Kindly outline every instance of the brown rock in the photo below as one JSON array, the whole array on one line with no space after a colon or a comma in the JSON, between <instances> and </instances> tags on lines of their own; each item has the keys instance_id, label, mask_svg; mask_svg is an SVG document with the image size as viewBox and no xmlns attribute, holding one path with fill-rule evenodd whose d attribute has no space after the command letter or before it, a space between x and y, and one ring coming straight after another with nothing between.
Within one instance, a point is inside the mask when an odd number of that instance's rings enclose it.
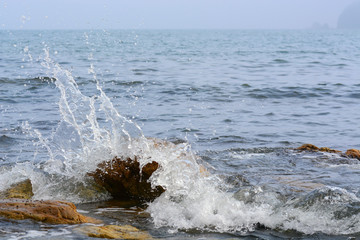
<instances>
[{"instance_id":1,"label":"brown rock","mask_svg":"<svg viewBox=\"0 0 360 240\"><path fill-rule=\"evenodd\" d=\"M154 161L145 165L140 173L140 165L135 156L134 159L128 158L124 160L115 156L111 161L106 161L100 164L95 172L89 173L89 175L94 177L96 183L104 187L115 199L134 199L150 201L154 199L164 192L164 189L160 186L158 186L153 189L150 182L148 180L153 172L159 167L158 163Z\"/></svg>"},{"instance_id":2,"label":"brown rock","mask_svg":"<svg viewBox=\"0 0 360 240\"><path fill-rule=\"evenodd\" d=\"M82 215L77 212L75 205L69 202L59 201L39 201L35 200L13 199L9 199L7 200L0 200L0 216L15 220L32 219L34 220L52 224L74 224L91 222L94 223L100 221Z\"/></svg>"},{"instance_id":3,"label":"brown rock","mask_svg":"<svg viewBox=\"0 0 360 240\"><path fill-rule=\"evenodd\" d=\"M120 226L114 225L107 225L103 226L83 226L76 229L75 230L90 237L100 238L117 239L129 239L138 240L153 239L149 234L129 225Z\"/></svg>"},{"instance_id":4,"label":"brown rock","mask_svg":"<svg viewBox=\"0 0 360 240\"><path fill-rule=\"evenodd\" d=\"M0 192L0 199L8 199L12 198L25 199L31 199L34 194L33 194L31 181L28 179L25 180L15 184L11 185L10 188L2 192Z\"/></svg>"},{"instance_id":5,"label":"brown rock","mask_svg":"<svg viewBox=\"0 0 360 240\"><path fill-rule=\"evenodd\" d=\"M348 149L345 154L347 156L353 158L358 158L356 159L360 160L360 150L354 149Z\"/></svg>"},{"instance_id":6,"label":"brown rock","mask_svg":"<svg viewBox=\"0 0 360 240\"><path fill-rule=\"evenodd\" d=\"M322 147L318 150L322 152L335 153L341 153L341 151L328 148L329 147Z\"/></svg>"},{"instance_id":7,"label":"brown rock","mask_svg":"<svg viewBox=\"0 0 360 240\"><path fill-rule=\"evenodd\" d=\"M317 146L310 144L305 144L300 147L296 149L298 150L303 151L309 151L316 152L320 151L320 152L337 153L341 153L341 151L336 150L328 148L329 147L324 147L318 148Z\"/></svg>"},{"instance_id":8,"label":"brown rock","mask_svg":"<svg viewBox=\"0 0 360 240\"><path fill-rule=\"evenodd\" d=\"M304 144L300 147L296 149L298 150L303 151L319 151L319 148L317 146L310 144Z\"/></svg>"}]
</instances>

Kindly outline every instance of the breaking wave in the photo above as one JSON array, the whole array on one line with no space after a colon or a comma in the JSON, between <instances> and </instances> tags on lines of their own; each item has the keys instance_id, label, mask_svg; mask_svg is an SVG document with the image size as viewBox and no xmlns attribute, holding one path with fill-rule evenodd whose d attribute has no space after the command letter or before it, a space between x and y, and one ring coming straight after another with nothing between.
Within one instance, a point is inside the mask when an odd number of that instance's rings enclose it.
<instances>
[{"instance_id":1,"label":"breaking wave","mask_svg":"<svg viewBox=\"0 0 360 240\"><path fill-rule=\"evenodd\" d=\"M34 129L25 122L22 129L33 138L36 149L33 160L8 166L3 166L0 170L0 189L4 189L16 181L28 178L33 182L34 199L63 199L78 203L103 200L109 198L109 194L97 187L87 174L95 169L100 162L111 159L115 156L131 157L137 156L142 166L156 160L161 167L149 178L153 186L162 185L166 190L162 195L150 203L146 211L150 213L152 219L156 227L168 227L174 230L184 230L193 229L220 232L236 232L245 233L255 230L259 224L273 229L286 230L294 230L308 234L319 232L327 234L350 234L360 232L360 199L355 195L343 189L326 186L298 195L280 193L271 187L247 185L234 192L232 184L227 182L217 171L209 166L205 167L201 160L193 151L187 142L176 144L157 139L145 137L137 124L123 116L114 106L102 89L93 66L89 68L96 83L97 95L85 96L79 89L70 72L52 61L46 49L43 64L49 75L47 79L55 84L60 93L60 98L58 103L61 120L50 137L44 137L39 130ZM11 141L3 136L0 141L5 142Z\"/></svg>"}]
</instances>

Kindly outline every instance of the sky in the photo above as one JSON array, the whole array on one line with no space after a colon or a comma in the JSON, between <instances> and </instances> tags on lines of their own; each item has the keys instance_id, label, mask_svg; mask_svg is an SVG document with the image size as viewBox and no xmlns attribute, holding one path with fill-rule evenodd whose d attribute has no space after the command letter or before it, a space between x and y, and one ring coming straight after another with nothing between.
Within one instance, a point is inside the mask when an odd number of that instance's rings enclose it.
<instances>
[{"instance_id":1,"label":"sky","mask_svg":"<svg viewBox=\"0 0 360 240\"><path fill-rule=\"evenodd\" d=\"M309 29L315 24L322 25L326 24L331 28L336 28L339 15L350 4L356 0L56 0L0 0L0 29Z\"/></svg>"}]
</instances>

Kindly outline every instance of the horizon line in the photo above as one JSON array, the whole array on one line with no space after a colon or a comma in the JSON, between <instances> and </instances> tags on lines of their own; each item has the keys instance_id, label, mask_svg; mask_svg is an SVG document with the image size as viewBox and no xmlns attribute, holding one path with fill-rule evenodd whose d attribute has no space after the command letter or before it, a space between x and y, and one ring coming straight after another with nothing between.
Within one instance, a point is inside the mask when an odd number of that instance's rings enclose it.
<instances>
[{"instance_id":1,"label":"horizon line","mask_svg":"<svg viewBox=\"0 0 360 240\"><path fill-rule=\"evenodd\" d=\"M324 28L308 27L306 28L0 28L0 31L54 31L58 30L71 31L87 31L98 30L102 31L121 30L132 30L130 31L139 30L147 30L151 31L162 30L166 31L183 30L208 30L223 31L227 31L248 30L273 31L286 30L312 30L316 31L329 30L360 30L360 29L356 28L348 28L330 27Z\"/></svg>"}]
</instances>

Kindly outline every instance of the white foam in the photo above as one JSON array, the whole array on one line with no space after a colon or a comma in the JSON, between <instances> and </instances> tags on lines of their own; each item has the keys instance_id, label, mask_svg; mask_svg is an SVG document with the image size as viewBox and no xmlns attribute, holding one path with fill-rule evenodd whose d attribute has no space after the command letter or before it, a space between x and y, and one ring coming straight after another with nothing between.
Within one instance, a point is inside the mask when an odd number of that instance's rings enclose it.
<instances>
[{"instance_id":1,"label":"white foam","mask_svg":"<svg viewBox=\"0 0 360 240\"><path fill-rule=\"evenodd\" d=\"M56 237L63 236L71 234L71 232L65 229L61 229L63 230L29 230L24 233L11 236L9 239L10 240L30 239L47 239Z\"/></svg>"}]
</instances>

